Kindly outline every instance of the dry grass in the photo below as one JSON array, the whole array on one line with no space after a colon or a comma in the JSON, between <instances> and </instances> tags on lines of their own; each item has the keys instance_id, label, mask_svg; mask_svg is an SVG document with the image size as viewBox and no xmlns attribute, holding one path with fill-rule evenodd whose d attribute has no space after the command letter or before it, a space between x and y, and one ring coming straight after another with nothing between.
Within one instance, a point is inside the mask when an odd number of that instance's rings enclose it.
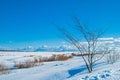
<instances>
[{"instance_id":1,"label":"dry grass","mask_svg":"<svg viewBox=\"0 0 120 80\"><path fill-rule=\"evenodd\" d=\"M21 68L27 68L34 67L36 63L32 61L28 60L27 60L23 62L19 62L15 63L14 67Z\"/></svg>"},{"instance_id":2,"label":"dry grass","mask_svg":"<svg viewBox=\"0 0 120 80\"><path fill-rule=\"evenodd\" d=\"M49 57L35 56L37 57L33 56L32 55L33 59L34 60L26 60L23 62L24 61L20 62L21 61L15 62L14 68L15 67L16 67L20 69L23 68L28 68L40 65L43 65L43 62L58 61L62 61L69 60L67 59L74 57L69 55L70 56L68 56L64 54L59 54L55 55L57 54L51 54L53 55Z\"/></svg>"},{"instance_id":3,"label":"dry grass","mask_svg":"<svg viewBox=\"0 0 120 80\"><path fill-rule=\"evenodd\" d=\"M56 60L60 61L69 60L67 59L72 58L72 56L68 56L64 54L60 54L56 55Z\"/></svg>"},{"instance_id":4,"label":"dry grass","mask_svg":"<svg viewBox=\"0 0 120 80\"><path fill-rule=\"evenodd\" d=\"M74 57L72 56L68 56L64 54L59 54L55 55L57 54L52 54L52 56L48 57L43 57L42 60L43 62L56 61L62 61L69 60L67 59Z\"/></svg>"},{"instance_id":5,"label":"dry grass","mask_svg":"<svg viewBox=\"0 0 120 80\"><path fill-rule=\"evenodd\" d=\"M10 72L10 68L5 65L1 63L0 66L0 74L6 74Z\"/></svg>"},{"instance_id":6,"label":"dry grass","mask_svg":"<svg viewBox=\"0 0 120 80\"><path fill-rule=\"evenodd\" d=\"M24 61L23 63L23 61L19 62L21 61L15 62L15 63L14 67L21 68L28 68L36 66L41 65L43 64L40 58L38 57L34 57L33 60L31 60L29 59Z\"/></svg>"}]
</instances>

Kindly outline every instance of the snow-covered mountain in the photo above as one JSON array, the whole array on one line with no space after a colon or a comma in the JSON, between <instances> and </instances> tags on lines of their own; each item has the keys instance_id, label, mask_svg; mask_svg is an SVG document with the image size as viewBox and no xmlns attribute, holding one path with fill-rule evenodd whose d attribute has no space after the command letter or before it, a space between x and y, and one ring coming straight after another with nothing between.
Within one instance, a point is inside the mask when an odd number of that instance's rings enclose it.
<instances>
[{"instance_id":1,"label":"snow-covered mountain","mask_svg":"<svg viewBox=\"0 0 120 80\"><path fill-rule=\"evenodd\" d=\"M34 50L36 52L42 51L55 52L60 52L71 51L75 51L75 49L73 48L68 47L70 46L63 46L51 47L42 46Z\"/></svg>"},{"instance_id":2,"label":"snow-covered mountain","mask_svg":"<svg viewBox=\"0 0 120 80\"><path fill-rule=\"evenodd\" d=\"M21 51L26 51L39 52L60 52L71 51L75 51L75 48L74 48L70 46L65 45L67 46L55 46L53 47L49 46L43 45L37 48L33 48L35 47L30 46L23 48L19 48L16 50Z\"/></svg>"},{"instance_id":3,"label":"snow-covered mountain","mask_svg":"<svg viewBox=\"0 0 120 80\"><path fill-rule=\"evenodd\" d=\"M39 47L34 48L36 47L30 46L22 48L19 48L16 50L21 51L27 51L30 52L28 51L37 52L64 52L69 51L67 52L76 51L76 49L71 45L65 45L53 46L43 45Z\"/></svg>"}]
</instances>

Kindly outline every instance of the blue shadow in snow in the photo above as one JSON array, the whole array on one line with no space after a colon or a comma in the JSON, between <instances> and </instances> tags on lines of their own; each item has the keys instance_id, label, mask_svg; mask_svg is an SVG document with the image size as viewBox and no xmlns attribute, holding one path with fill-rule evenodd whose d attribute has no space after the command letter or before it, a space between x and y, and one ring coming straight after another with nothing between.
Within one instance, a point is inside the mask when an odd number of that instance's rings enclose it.
<instances>
[{"instance_id":1,"label":"blue shadow in snow","mask_svg":"<svg viewBox=\"0 0 120 80\"><path fill-rule=\"evenodd\" d=\"M9 69L11 70L15 70L20 68L15 67L12 67L12 68Z\"/></svg>"},{"instance_id":2,"label":"blue shadow in snow","mask_svg":"<svg viewBox=\"0 0 120 80\"><path fill-rule=\"evenodd\" d=\"M71 75L67 78L69 78L77 74L78 73L79 73L87 69L86 67L80 67L82 68L68 70L68 73Z\"/></svg>"},{"instance_id":3,"label":"blue shadow in snow","mask_svg":"<svg viewBox=\"0 0 120 80\"><path fill-rule=\"evenodd\" d=\"M69 78L77 74L78 73L83 72L81 71L87 70L86 66L84 65L80 67L80 68L68 70L68 73L71 75L67 78ZM101 62L103 63L97 63L93 64L93 68L97 67L95 66L105 65L105 62Z\"/></svg>"}]
</instances>

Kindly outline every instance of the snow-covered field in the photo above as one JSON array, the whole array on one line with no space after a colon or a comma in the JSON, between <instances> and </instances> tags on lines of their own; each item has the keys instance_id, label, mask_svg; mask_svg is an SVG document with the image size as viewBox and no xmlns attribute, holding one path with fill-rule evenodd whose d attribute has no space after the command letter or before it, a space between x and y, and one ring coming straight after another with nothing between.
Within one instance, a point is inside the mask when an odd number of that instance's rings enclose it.
<instances>
[{"instance_id":1,"label":"snow-covered field","mask_svg":"<svg viewBox=\"0 0 120 80\"><path fill-rule=\"evenodd\" d=\"M52 54L64 54L68 52L60 53L62 52L0 52L0 63L4 63L5 65L10 67L10 72L5 74L0 74L0 80L120 80L120 69L119 64L120 66L120 62L119 59L116 63L112 64L108 64L106 61L106 57L105 57L101 60L94 64L94 71L92 73L88 73L86 68L84 62L81 57L74 57L69 59L65 61L61 61L45 62L41 65L29 68L16 69L12 69L14 68L14 62L16 61L28 59L31 59L30 55L41 56L50 56Z\"/></svg>"}]
</instances>

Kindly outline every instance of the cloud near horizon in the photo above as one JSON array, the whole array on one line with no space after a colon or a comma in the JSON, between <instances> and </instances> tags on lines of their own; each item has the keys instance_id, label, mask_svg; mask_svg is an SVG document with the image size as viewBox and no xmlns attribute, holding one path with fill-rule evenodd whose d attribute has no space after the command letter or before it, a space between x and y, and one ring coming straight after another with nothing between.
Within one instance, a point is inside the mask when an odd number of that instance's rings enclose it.
<instances>
[{"instance_id":1,"label":"cloud near horizon","mask_svg":"<svg viewBox=\"0 0 120 80\"><path fill-rule=\"evenodd\" d=\"M17 44L11 45L14 43L3 45L4 46L0 46L0 49L31 49L44 48L62 48L71 49L75 49L75 47L73 45L66 42L61 41L63 42L61 42L57 45L52 44L54 45L49 44L51 45L47 44L45 44L45 43L40 45L39 46L40 42L36 43L38 42L34 43L36 42L32 43L32 42L28 44L26 43L27 44L22 43L24 44L19 44L20 46L17 45ZM120 37L116 38L112 37L105 37L107 38L103 37L105 38L101 38L97 39L99 40L98 44L101 45L102 43L102 45L106 44L110 46L114 46L113 45L118 47L119 46L120 48ZM87 43L85 42L81 42L82 45L83 43L83 45ZM12 47L13 46L15 47Z\"/></svg>"}]
</instances>

